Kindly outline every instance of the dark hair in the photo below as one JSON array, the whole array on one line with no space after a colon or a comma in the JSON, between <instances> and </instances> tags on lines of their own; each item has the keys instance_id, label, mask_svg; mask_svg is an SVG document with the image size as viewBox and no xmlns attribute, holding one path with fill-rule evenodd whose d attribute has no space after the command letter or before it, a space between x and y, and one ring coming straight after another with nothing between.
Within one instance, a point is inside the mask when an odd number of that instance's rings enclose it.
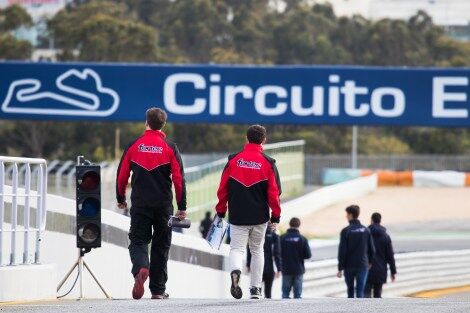
<instances>
[{"instance_id":1,"label":"dark hair","mask_svg":"<svg viewBox=\"0 0 470 313\"><path fill-rule=\"evenodd\" d=\"M208 218L210 218L212 214L210 213L212 212L208 211L205 213L205 217Z\"/></svg>"},{"instance_id":2,"label":"dark hair","mask_svg":"<svg viewBox=\"0 0 470 313\"><path fill-rule=\"evenodd\" d=\"M165 111L159 108L153 107L149 108L146 112L146 121L149 127L153 130L160 130L165 126L167 119L167 115Z\"/></svg>"},{"instance_id":3,"label":"dark hair","mask_svg":"<svg viewBox=\"0 0 470 313\"><path fill-rule=\"evenodd\" d=\"M381 223L381 219L382 217L380 213L375 212L375 213L372 214L371 218L373 223L379 224Z\"/></svg>"},{"instance_id":4,"label":"dark hair","mask_svg":"<svg viewBox=\"0 0 470 313\"><path fill-rule=\"evenodd\" d=\"M262 144L263 142L266 138L267 134L266 130L263 126L259 125L253 125L248 128L247 133L246 135L249 143Z\"/></svg>"},{"instance_id":5,"label":"dark hair","mask_svg":"<svg viewBox=\"0 0 470 313\"><path fill-rule=\"evenodd\" d=\"M299 228L301 224L301 222L299 218L294 217L290 219L289 226L292 228Z\"/></svg>"},{"instance_id":6,"label":"dark hair","mask_svg":"<svg viewBox=\"0 0 470 313\"><path fill-rule=\"evenodd\" d=\"M360 213L360 207L357 205L349 205L345 210L347 213L352 215L354 219L357 219L359 217Z\"/></svg>"}]
</instances>

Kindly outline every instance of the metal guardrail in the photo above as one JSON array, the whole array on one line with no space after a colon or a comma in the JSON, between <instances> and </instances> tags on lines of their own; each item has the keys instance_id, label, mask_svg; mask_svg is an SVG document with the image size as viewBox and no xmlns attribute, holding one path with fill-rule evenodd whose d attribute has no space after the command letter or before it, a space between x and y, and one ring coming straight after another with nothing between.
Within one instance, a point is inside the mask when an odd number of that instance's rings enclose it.
<instances>
[{"instance_id":1,"label":"metal guardrail","mask_svg":"<svg viewBox=\"0 0 470 313\"><path fill-rule=\"evenodd\" d=\"M405 296L418 292L443 288L457 287L470 284L470 250L460 250L456 251L446 251L418 252L398 254L395 255L398 273L396 282L384 285L384 296L388 297ZM333 259L318 261L306 263L306 270L304 288L304 297L337 297L346 296L346 287L343 279L336 278L337 268L337 260Z\"/></svg>"},{"instance_id":2,"label":"metal guardrail","mask_svg":"<svg viewBox=\"0 0 470 313\"><path fill-rule=\"evenodd\" d=\"M0 266L4 264L4 247L5 234L10 234L10 247L9 252L10 256L9 265L20 264L17 260L17 235L23 232L23 256L21 264L26 264L30 263L29 251L30 239L30 233L36 233L35 244L34 263L40 263L40 249L41 235L45 228L46 218L47 173L47 162L43 159L37 159L0 156ZM10 219L8 228L5 219L6 207L5 203L9 205L9 211ZM35 222L31 222L31 207L36 206ZM19 223L18 218L21 206L23 209L23 224ZM36 205L31 202L36 200ZM11 165L6 168L5 164Z\"/></svg>"}]
</instances>

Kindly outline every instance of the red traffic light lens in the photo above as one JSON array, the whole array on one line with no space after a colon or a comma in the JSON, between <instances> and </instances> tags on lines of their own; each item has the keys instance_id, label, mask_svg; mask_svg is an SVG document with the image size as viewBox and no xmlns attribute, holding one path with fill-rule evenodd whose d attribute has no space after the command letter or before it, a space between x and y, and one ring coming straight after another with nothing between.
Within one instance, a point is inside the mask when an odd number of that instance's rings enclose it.
<instances>
[{"instance_id":1,"label":"red traffic light lens","mask_svg":"<svg viewBox=\"0 0 470 313\"><path fill-rule=\"evenodd\" d=\"M80 183L79 181L79 186L82 190L86 191L90 191L95 189L99 186L100 182L100 177L98 173L94 171L87 171L82 177Z\"/></svg>"}]
</instances>

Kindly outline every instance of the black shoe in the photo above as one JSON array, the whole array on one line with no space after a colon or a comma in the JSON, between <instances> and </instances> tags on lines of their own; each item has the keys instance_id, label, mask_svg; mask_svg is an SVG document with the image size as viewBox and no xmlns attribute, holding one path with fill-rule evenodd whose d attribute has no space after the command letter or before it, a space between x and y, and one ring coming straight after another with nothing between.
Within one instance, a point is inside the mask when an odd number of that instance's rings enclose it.
<instances>
[{"instance_id":1,"label":"black shoe","mask_svg":"<svg viewBox=\"0 0 470 313\"><path fill-rule=\"evenodd\" d=\"M165 293L161 294L152 294L152 298L150 299L155 299L160 300L167 299L169 298L169 294L168 293Z\"/></svg>"},{"instance_id":2,"label":"black shoe","mask_svg":"<svg viewBox=\"0 0 470 313\"><path fill-rule=\"evenodd\" d=\"M253 287L251 288L250 289L251 299L261 299L262 295L261 296L262 290L262 289L257 287Z\"/></svg>"},{"instance_id":3,"label":"black shoe","mask_svg":"<svg viewBox=\"0 0 470 313\"><path fill-rule=\"evenodd\" d=\"M231 291L231 295L236 299L241 299L243 295L242 290L239 285L240 280L241 272L240 270L235 270L231 272L231 279L232 283L230 291Z\"/></svg>"}]
</instances>

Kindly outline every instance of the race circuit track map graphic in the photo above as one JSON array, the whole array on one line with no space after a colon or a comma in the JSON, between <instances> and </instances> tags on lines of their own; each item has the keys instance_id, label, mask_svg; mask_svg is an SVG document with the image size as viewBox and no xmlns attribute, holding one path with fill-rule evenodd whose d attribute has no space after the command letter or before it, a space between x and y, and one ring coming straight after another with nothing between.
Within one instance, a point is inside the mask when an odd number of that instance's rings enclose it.
<instances>
[{"instance_id":1,"label":"race circuit track map graphic","mask_svg":"<svg viewBox=\"0 0 470 313\"><path fill-rule=\"evenodd\" d=\"M53 91L41 90L42 84L40 80L31 78L16 80L11 83L6 96L1 106L1 110L6 113L27 114L54 115L86 116L97 117L105 117L109 116L115 112L119 106L120 98L116 91L112 89L104 87L102 83L101 78L94 70L87 68L81 71L76 69L71 69L57 77L55 84L57 91ZM91 78L95 88L96 92L91 92L72 86L65 81L71 78L87 81ZM64 108L51 107L46 104L53 101L59 104ZM110 98L111 102L104 110L103 99L103 98ZM42 100L39 107L37 103Z\"/></svg>"}]
</instances>

